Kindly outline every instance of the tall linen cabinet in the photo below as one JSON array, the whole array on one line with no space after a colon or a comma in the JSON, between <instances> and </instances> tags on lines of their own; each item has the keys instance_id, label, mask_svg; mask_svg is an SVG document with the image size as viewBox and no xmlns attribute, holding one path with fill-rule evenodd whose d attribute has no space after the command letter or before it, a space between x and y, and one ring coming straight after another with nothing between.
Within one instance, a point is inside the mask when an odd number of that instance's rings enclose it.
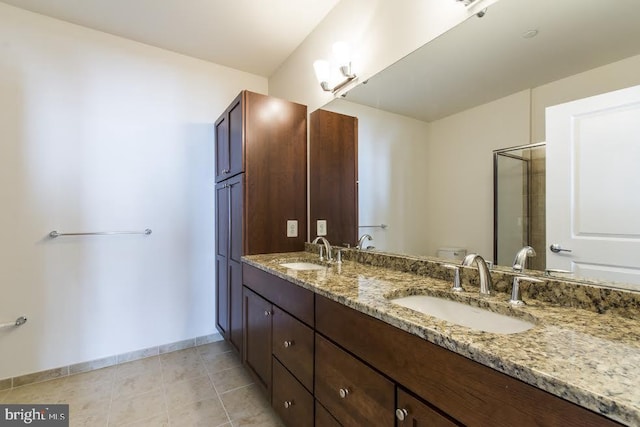
<instances>
[{"instance_id":1,"label":"tall linen cabinet","mask_svg":"<svg viewBox=\"0 0 640 427\"><path fill-rule=\"evenodd\" d=\"M216 226L216 328L241 354L243 345L242 326L242 255L296 251L303 250L306 237L306 186L307 106L247 91L242 91L215 122ZM297 221L295 226L288 221Z\"/></svg>"}]
</instances>

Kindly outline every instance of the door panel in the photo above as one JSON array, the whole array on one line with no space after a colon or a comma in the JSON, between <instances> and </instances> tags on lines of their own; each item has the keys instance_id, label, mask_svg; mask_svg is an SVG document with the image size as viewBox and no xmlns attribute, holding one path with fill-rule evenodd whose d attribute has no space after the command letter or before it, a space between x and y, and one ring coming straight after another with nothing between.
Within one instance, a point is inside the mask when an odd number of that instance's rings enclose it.
<instances>
[{"instance_id":1,"label":"door panel","mask_svg":"<svg viewBox=\"0 0 640 427\"><path fill-rule=\"evenodd\" d=\"M216 183L226 178L226 174L224 171L228 170L229 166L229 132L226 112L215 122L215 169Z\"/></svg>"},{"instance_id":2,"label":"door panel","mask_svg":"<svg viewBox=\"0 0 640 427\"><path fill-rule=\"evenodd\" d=\"M244 171L243 158L243 143L244 139L243 132L243 122L242 118L243 114L242 93L234 102L228 111L229 131L228 149L229 151L229 171L228 176L230 177L242 172Z\"/></svg>"},{"instance_id":3,"label":"door panel","mask_svg":"<svg viewBox=\"0 0 640 427\"><path fill-rule=\"evenodd\" d=\"M571 251L554 252L547 248L547 267L572 270L577 276L633 283L640 289L640 261L637 256L640 251L640 199L634 196L640 187L640 169L637 164L640 159L640 85L548 108L547 113L547 245L556 244Z\"/></svg>"},{"instance_id":4,"label":"door panel","mask_svg":"<svg viewBox=\"0 0 640 427\"><path fill-rule=\"evenodd\" d=\"M244 362L247 367L252 373L257 383L270 398L271 388L271 371L272 367L271 342L271 336L272 326L271 321L272 307L270 303L244 286L243 289L243 308L245 333L244 340Z\"/></svg>"}]
</instances>

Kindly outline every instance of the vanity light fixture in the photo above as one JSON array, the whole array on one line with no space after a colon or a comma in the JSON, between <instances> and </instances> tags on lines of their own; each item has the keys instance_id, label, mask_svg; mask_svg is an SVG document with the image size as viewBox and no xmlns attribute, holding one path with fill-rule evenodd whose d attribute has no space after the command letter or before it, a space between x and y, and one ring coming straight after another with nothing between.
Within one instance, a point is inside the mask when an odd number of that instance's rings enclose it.
<instances>
[{"instance_id":1,"label":"vanity light fixture","mask_svg":"<svg viewBox=\"0 0 640 427\"><path fill-rule=\"evenodd\" d=\"M335 92L342 88L357 77L352 71L349 48L345 42L338 42L333 45L333 58L331 62L324 60L317 60L313 63L316 76L323 90L329 92Z\"/></svg>"}]
</instances>

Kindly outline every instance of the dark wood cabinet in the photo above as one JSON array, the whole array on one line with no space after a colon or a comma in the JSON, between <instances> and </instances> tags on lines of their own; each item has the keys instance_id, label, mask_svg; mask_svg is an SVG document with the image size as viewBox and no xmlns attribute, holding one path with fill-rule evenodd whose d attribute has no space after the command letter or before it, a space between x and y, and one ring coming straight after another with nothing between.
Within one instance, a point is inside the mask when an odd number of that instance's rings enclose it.
<instances>
[{"instance_id":1,"label":"dark wood cabinet","mask_svg":"<svg viewBox=\"0 0 640 427\"><path fill-rule=\"evenodd\" d=\"M287 426L294 427L314 427L314 401L313 397L277 359L273 357L273 383L272 406Z\"/></svg>"},{"instance_id":2,"label":"dark wood cabinet","mask_svg":"<svg viewBox=\"0 0 640 427\"><path fill-rule=\"evenodd\" d=\"M272 351L274 356L288 368L309 391L313 390L314 331L303 323L279 308L274 306L272 323L273 327L272 336Z\"/></svg>"},{"instance_id":3,"label":"dark wood cabinet","mask_svg":"<svg viewBox=\"0 0 640 427\"><path fill-rule=\"evenodd\" d=\"M272 400L272 405L288 427L314 425L314 402L312 393L314 376L314 293L252 266L243 263L244 320L245 338L243 361L265 393Z\"/></svg>"},{"instance_id":4,"label":"dark wood cabinet","mask_svg":"<svg viewBox=\"0 0 640 427\"><path fill-rule=\"evenodd\" d=\"M216 326L225 339L229 340L239 353L243 354L242 276L243 272L240 258L244 255L303 250L306 237L307 212L306 207L306 149L307 145L306 106L243 90L215 122L216 222ZM296 237L287 237L287 224L288 220L297 221L298 233Z\"/></svg>"},{"instance_id":5,"label":"dark wood cabinet","mask_svg":"<svg viewBox=\"0 0 640 427\"><path fill-rule=\"evenodd\" d=\"M242 236L241 223L232 219L242 216L243 204L243 185L242 176L239 175L216 185L216 289L217 327L225 338L240 352L242 348L242 254Z\"/></svg>"},{"instance_id":6,"label":"dark wood cabinet","mask_svg":"<svg viewBox=\"0 0 640 427\"><path fill-rule=\"evenodd\" d=\"M595 426L618 426L615 422L579 406L431 343L414 335L324 297L316 295L316 330L329 338L348 351L452 418L468 426Z\"/></svg>"},{"instance_id":7,"label":"dark wood cabinet","mask_svg":"<svg viewBox=\"0 0 640 427\"><path fill-rule=\"evenodd\" d=\"M216 141L215 146L216 158L215 165L216 183L236 175L244 171L243 152L243 130L242 117L244 93L239 94L215 123L215 129Z\"/></svg>"},{"instance_id":8,"label":"dark wood cabinet","mask_svg":"<svg viewBox=\"0 0 640 427\"><path fill-rule=\"evenodd\" d=\"M414 397L399 387L397 393L397 407L396 411L397 427L454 427L463 425L450 419L428 404Z\"/></svg>"},{"instance_id":9,"label":"dark wood cabinet","mask_svg":"<svg viewBox=\"0 0 640 427\"><path fill-rule=\"evenodd\" d=\"M325 407L316 400L315 403L315 427L341 427L341 425L329 412Z\"/></svg>"},{"instance_id":10,"label":"dark wood cabinet","mask_svg":"<svg viewBox=\"0 0 640 427\"><path fill-rule=\"evenodd\" d=\"M342 245L346 243L353 245L357 243L358 235L358 118L324 110L317 110L310 114L309 170L310 216L311 238L316 238L317 220L327 220L327 233L325 237L333 244Z\"/></svg>"},{"instance_id":11,"label":"dark wood cabinet","mask_svg":"<svg viewBox=\"0 0 640 427\"><path fill-rule=\"evenodd\" d=\"M316 359L315 367L316 377L314 393L317 400L344 426L394 426L394 413L395 391L394 384L366 365L327 340L320 335L316 334Z\"/></svg>"},{"instance_id":12,"label":"dark wood cabinet","mask_svg":"<svg viewBox=\"0 0 640 427\"><path fill-rule=\"evenodd\" d=\"M271 351L272 337L272 307L271 303L245 287L243 290L244 326L245 331L244 356L243 358L245 366L250 370L255 378L257 383L269 397L271 393L272 359Z\"/></svg>"}]
</instances>

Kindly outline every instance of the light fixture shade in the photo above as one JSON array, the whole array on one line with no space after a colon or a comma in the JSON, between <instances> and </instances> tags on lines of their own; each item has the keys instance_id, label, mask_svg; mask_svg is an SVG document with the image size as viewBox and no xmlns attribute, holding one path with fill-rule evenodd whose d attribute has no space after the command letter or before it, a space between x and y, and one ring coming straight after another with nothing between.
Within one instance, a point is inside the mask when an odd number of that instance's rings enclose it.
<instances>
[{"instance_id":1,"label":"light fixture shade","mask_svg":"<svg viewBox=\"0 0 640 427\"><path fill-rule=\"evenodd\" d=\"M324 60L316 60L313 65L315 72L316 77L319 83L328 82L330 78L330 65L328 61Z\"/></svg>"},{"instance_id":2,"label":"light fixture shade","mask_svg":"<svg viewBox=\"0 0 640 427\"><path fill-rule=\"evenodd\" d=\"M340 41L333 44L333 57L338 67L344 66L349 64L351 60L350 55L350 47L346 42Z\"/></svg>"}]
</instances>

